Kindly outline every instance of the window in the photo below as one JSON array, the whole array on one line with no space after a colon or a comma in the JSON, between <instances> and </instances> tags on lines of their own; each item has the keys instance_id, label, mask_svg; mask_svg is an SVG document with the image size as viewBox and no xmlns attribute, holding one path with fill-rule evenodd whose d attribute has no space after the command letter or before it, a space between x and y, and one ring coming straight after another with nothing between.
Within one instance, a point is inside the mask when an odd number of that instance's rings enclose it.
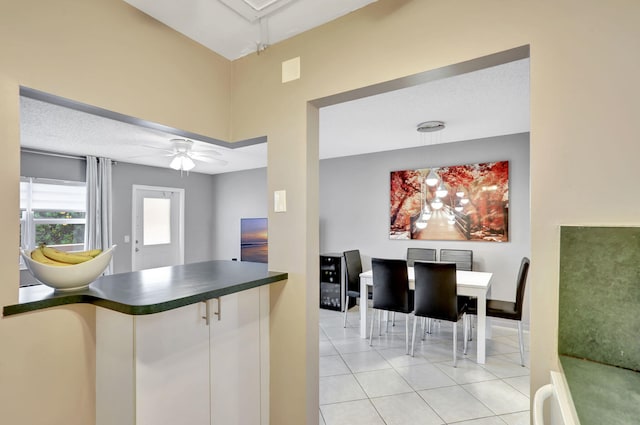
<instances>
[{"instance_id":1,"label":"window","mask_svg":"<svg viewBox=\"0 0 640 425\"><path fill-rule=\"evenodd\" d=\"M86 186L84 182L72 182L48 179L22 177L20 184L20 216L21 248L27 250L32 249L41 244L51 245L63 250L83 249L86 217Z\"/></svg>"},{"instance_id":2,"label":"window","mask_svg":"<svg viewBox=\"0 0 640 425\"><path fill-rule=\"evenodd\" d=\"M171 199L151 198L143 198L143 244L146 246L150 245L171 244Z\"/></svg>"}]
</instances>

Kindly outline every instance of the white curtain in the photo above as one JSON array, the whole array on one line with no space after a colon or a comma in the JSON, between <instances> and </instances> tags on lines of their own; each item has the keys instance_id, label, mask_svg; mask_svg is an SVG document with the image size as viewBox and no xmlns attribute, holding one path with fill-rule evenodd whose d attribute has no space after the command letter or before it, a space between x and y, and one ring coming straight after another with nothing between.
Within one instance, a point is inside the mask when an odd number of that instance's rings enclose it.
<instances>
[{"instance_id":1,"label":"white curtain","mask_svg":"<svg viewBox=\"0 0 640 425\"><path fill-rule=\"evenodd\" d=\"M86 156L86 178L87 200L85 236L85 249L101 249L106 250L112 246L112 163L111 159L105 158L98 158L91 156ZM110 264L105 271L105 275L112 274L112 264Z\"/></svg>"}]
</instances>

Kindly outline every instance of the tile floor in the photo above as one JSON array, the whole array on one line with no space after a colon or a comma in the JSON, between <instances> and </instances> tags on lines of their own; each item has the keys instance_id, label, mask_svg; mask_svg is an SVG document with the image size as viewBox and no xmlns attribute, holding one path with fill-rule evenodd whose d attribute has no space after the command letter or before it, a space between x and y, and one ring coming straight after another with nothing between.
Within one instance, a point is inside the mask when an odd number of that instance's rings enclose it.
<instances>
[{"instance_id":1,"label":"tile floor","mask_svg":"<svg viewBox=\"0 0 640 425\"><path fill-rule=\"evenodd\" d=\"M437 325L424 341L416 342L415 357L406 356L404 346L404 315L397 315L396 325L378 339L374 330L373 347L359 337L359 314L357 306L349 312L347 329L343 327L343 313L320 309L320 425L373 425L377 424L396 425L520 425L529 424L529 392L528 333L524 332L527 367L520 366L517 330L494 323L491 340L487 340L487 360L485 366L475 363L475 341L470 342L467 356L462 354L462 328L457 329L459 354L457 368L452 367L452 327L447 321Z\"/></svg>"}]
</instances>

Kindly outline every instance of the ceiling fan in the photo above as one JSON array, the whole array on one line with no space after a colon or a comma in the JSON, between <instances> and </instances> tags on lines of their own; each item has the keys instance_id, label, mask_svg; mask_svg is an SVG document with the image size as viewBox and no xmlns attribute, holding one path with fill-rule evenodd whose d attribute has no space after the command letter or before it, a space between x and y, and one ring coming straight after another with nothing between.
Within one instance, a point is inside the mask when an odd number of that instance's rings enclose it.
<instances>
[{"instance_id":1,"label":"ceiling fan","mask_svg":"<svg viewBox=\"0 0 640 425\"><path fill-rule=\"evenodd\" d=\"M195 161L200 161L224 166L229 162L218 158L214 158L214 156L221 156L221 153L212 149L194 150L194 143L192 140L180 138L170 139L171 149L165 149L147 145L148 147L166 152L164 156L171 157L169 167L176 170L188 172L193 169L196 165Z\"/></svg>"}]
</instances>

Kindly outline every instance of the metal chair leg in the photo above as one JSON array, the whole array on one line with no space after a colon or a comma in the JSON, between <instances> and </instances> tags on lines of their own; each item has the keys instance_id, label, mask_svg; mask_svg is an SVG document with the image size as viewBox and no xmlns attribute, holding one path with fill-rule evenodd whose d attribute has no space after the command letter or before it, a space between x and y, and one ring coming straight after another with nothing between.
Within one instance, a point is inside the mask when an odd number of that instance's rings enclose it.
<instances>
[{"instance_id":1,"label":"metal chair leg","mask_svg":"<svg viewBox=\"0 0 640 425\"><path fill-rule=\"evenodd\" d=\"M524 353L524 346L523 339L522 322L518 320L517 324L518 328L519 343L521 362L521 366L525 368Z\"/></svg>"},{"instance_id":2,"label":"metal chair leg","mask_svg":"<svg viewBox=\"0 0 640 425\"><path fill-rule=\"evenodd\" d=\"M392 327L395 327L395 312L393 312L392 315ZM387 330L388 332L388 328L387 326Z\"/></svg>"},{"instance_id":3,"label":"metal chair leg","mask_svg":"<svg viewBox=\"0 0 640 425\"><path fill-rule=\"evenodd\" d=\"M344 309L344 322L343 327L346 328L347 319L347 315L349 302L349 296L347 295L345 300Z\"/></svg>"},{"instance_id":4,"label":"metal chair leg","mask_svg":"<svg viewBox=\"0 0 640 425\"><path fill-rule=\"evenodd\" d=\"M426 328L427 317L422 317L421 319L422 329L421 336L421 340L423 341L425 340Z\"/></svg>"},{"instance_id":5,"label":"metal chair leg","mask_svg":"<svg viewBox=\"0 0 640 425\"><path fill-rule=\"evenodd\" d=\"M453 367L456 368L457 366L457 323L453 321Z\"/></svg>"},{"instance_id":6,"label":"metal chair leg","mask_svg":"<svg viewBox=\"0 0 640 425\"><path fill-rule=\"evenodd\" d=\"M467 355L467 345L468 340L467 337L467 333L469 329L469 316L465 313L463 316L463 355Z\"/></svg>"},{"instance_id":7,"label":"metal chair leg","mask_svg":"<svg viewBox=\"0 0 640 425\"><path fill-rule=\"evenodd\" d=\"M408 356L409 352L409 313L405 314L405 343L406 353Z\"/></svg>"},{"instance_id":8,"label":"metal chair leg","mask_svg":"<svg viewBox=\"0 0 640 425\"><path fill-rule=\"evenodd\" d=\"M416 332L417 318L414 314L413 332L412 335L411 352L411 356L414 357L415 336L416 334Z\"/></svg>"},{"instance_id":9,"label":"metal chair leg","mask_svg":"<svg viewBox=\"0 0 640 425\"><path fill-rule=\"evenodd\" d=\"M372 338L374 325L375 319L375 313L372 308L371 320L370 329L370 338L369 336L370 342L369 340L370 344L368 345L372 346Z\"/></svg>"}]
</instances>

